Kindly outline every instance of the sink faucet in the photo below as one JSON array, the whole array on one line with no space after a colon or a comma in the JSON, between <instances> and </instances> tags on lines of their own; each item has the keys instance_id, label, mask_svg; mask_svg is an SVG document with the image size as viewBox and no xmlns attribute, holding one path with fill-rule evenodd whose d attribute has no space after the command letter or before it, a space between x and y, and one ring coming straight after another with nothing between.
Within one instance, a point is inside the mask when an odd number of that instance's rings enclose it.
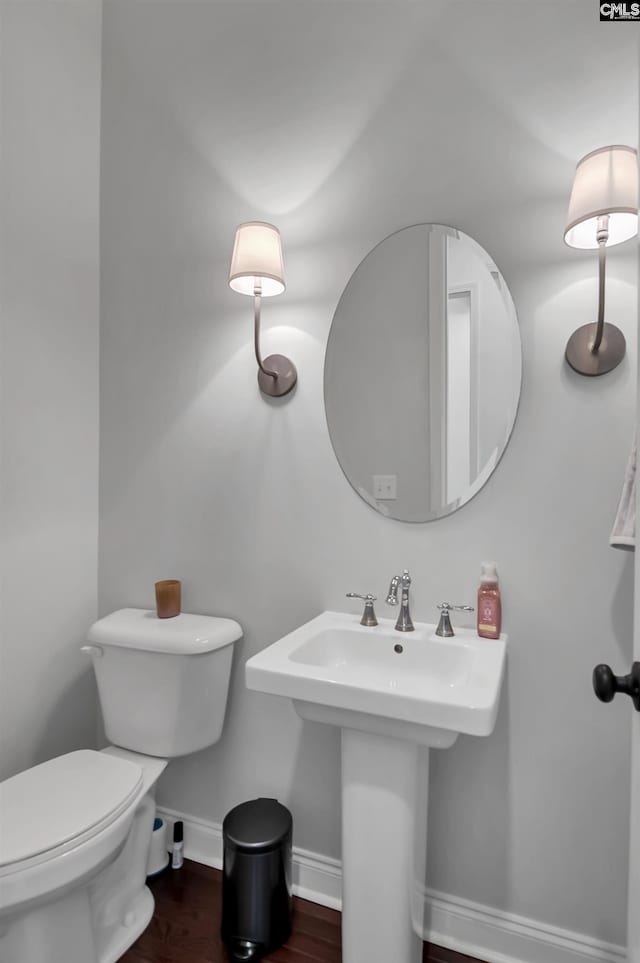
<instances>
[{"instance_id":1,"label":"sink faucet","mask_svg":"<svg viewBox=\"0 0 640 963\"><path fill-rule=\"evenodd\" d=\"M395 627L396 631L406 632L414 630L414 626L410 616L409 605L409 590L411 583L411 578L408 570L406 568L401 575L395 575L391 580L389 591L386 600L389 605L398 605L398 588L401 584L402 589L401 602L401 607Z\"/></svg>"}]
</instances>

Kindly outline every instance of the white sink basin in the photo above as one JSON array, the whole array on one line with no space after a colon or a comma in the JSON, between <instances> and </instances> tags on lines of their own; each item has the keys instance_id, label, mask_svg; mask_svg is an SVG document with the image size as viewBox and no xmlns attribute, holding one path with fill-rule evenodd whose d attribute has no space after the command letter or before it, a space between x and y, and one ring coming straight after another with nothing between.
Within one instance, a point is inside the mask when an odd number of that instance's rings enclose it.
<instances>
[{"instance_id":1,"label":"white sink basin","mask_svg":"<svg viewBox=\"0 0 640 963\"><path fill-rule=\"evenodd\" d=\"M482 736L490 735L495 723L506 654L506 637L493 640L479 638L473 630L457 629L454 638L436 637L434 624L415 623L415 632L397 633L394 621L383 618L376 628L360 626L358 616L327 611L280 639L249 660L245 669L248 688L291 698L300 716L322 722L405 739L438 748L450 747L460 732Z\"/></svg>"}]
</instances>

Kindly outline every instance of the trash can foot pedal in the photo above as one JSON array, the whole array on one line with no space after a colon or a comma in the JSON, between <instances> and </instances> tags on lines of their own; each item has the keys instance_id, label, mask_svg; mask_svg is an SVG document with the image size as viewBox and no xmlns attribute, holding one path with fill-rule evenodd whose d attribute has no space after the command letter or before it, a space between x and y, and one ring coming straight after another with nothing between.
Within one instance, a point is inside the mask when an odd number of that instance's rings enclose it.
<instances>
[{"instance_id":1,"label":"trash can foot pedal","mask_svg":"<svg viewBox=\"0 0 640 963\"><path fill-rule=\"evenodd\" d=\"M252 941L240 940L232 942L228 948L232 963L248 963L251 961L259 960L264 954L266 948Z\"/></svg>"}]
</instances>

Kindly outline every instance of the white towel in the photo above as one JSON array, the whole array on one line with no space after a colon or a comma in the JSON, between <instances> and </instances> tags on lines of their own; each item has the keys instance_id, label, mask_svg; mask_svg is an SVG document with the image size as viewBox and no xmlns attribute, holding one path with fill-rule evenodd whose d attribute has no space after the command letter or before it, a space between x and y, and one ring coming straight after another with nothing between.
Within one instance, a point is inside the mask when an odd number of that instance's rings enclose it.
<instances>
[{"instance_id":1,"label":"white towel","mask_svg":"<svg viewBox=\"0 0 640 963\"><path fill-rule=\"evenodd\" d=\"M610 537L610 546L632 551L635 550L636 492L636 444L634 444L628 461L620 500L614 524Z\"/></svg>"}]
</instances>

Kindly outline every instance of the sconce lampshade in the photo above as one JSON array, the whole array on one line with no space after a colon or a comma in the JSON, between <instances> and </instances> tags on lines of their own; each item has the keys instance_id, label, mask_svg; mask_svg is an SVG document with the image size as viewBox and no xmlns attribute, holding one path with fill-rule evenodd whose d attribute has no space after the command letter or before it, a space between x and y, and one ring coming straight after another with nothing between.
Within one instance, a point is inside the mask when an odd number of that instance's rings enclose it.
<instances>
[{"instance_id":1,"label":"sconce lampshade","mask_svg":"<svg viewBox=\"0 0 640 963\"><path fill-rule=\"evenodd\" d=\"M638 233L638 166L637 151L629 146L615 145L598 149L586 155L577 165L570 201L564 240L571 247L583 249L598 249L598 218L609 214L607 248L629 239Z\"/></svg>"},{"instance_id":2,"label":"sconce lampshade","mask_svg":"<svg viewBox=\"0 0 640 963\"><path fill-rule=\"evenodd\" d=\"M243 223L237 228L229 276L229 285L235 291L242 294L253 296L257 285L263 298L280 294L285 290L284 273L280 233L277 227L268 223L255 221Z\"/></svg>"}]
</instances>

